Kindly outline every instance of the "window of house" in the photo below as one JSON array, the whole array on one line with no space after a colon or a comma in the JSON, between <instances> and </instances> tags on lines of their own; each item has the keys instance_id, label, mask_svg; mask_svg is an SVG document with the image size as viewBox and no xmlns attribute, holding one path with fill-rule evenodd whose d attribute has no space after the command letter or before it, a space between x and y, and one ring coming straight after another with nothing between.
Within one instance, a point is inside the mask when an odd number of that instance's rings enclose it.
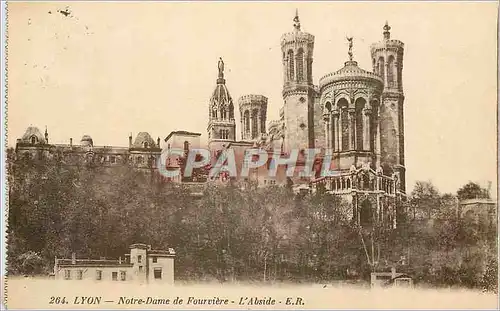
<instances>
[{"instance_id":1,"label":"window of house","mask_svg":"<svg viewBox=\"0 0 500 311\"><path fill-rule=\"evenodd\" d=\"M96 280L102 280L102 270L96 270Z\"/></svg>"},{"instance_id":2,"label":"window of house","mask_svg":"<svg viewBox=\"0 0 500 311\"><path fill-rule=\"evenodd\" d=\"M114 156L110 156L110 163L115 164L116 162L116 157Z\"/></svg>"},{"instance_id":3,"label":"window of house","mask_svg":"<svg viewBox=\"0 0 500 311\"><path fill-rule=\"evenodd\" d=\"M65 279L71 279L71 270L67 269L65 271Z\"/></svg>"},{"instance_id":4,"label":"window of house","mask_svg":"<svg viewBox=\"0 0 500 311\"><path fill-rule=\"evenodd\" d=\"M33 136L31 138L31 144L36 144L37 139L35 138L37 137Z\"/></svg>"},{"instance_id":5,"label":"window of house","mask_svg":"<svg viewBox=\"0 0 500 311\"><path fill-rule=\"evenodd\" d=\"M142 262L142 255L138 255L137 259L139 264L140 263Z\"/></svg>"},{"instance_id":6,"label":"window of house","mask_svg":"<svg viewBox=\"0 0 500 311\"><path fill-rule=\"evenodd\" d=\"M112 279L113 281L117 281L118 279L118 272L114 271L113 273L112 271Z\"/></svg>"},{"instance_id":7,"label":"window of house","mask_svg":"<svg viewBox=\"0 0 500 311\"><path fill-rule=\"evenodd\" d=\"M157 257L152 257L152 261L153 263L157 263Z\"/></svg>"},{"instance_id":8,"label":"window of house","mask_svg":"<svg viewBox=\"0 0 500 311\"><path fill-rule=\"evenodd\" d=\"M143 162L143 158L144 157L141 156L137 157L137 162L138 164L142 164Z\"/></svg>"},{"instance_id":9,"label":"window of house","mask_svg":"<svg viewBox=\"0 0 500 311\"><path fill-rule=\"evenodd\" d=\"M77 270L77 278L78 280L82 280L83 276L83 270Z\"/></svg>"},{"instance_id":10,"label":"window of house","mask_svg":"<svg viewBox=\"0 0 500 311\"><path fill-rule=\"evenodd\" d=\"M125 281L126 279L126 271L120 271L120 279L121 281Z\"/></svg>"},{"instance_id":11,"label":"window of house","mask_svg":"<svg viewBox=\"0 0 500 311\"><path fill-rule=\"evenodd\" d=\"M154 271L154 279L162 279L162 269L160 268L155 268Z\"/></svg>"},{"instance_id":12,"label":"window of house","mask_svg":"<svg viewBox=\"0 0 500 311\"><path fill-rule=\"evenodd\" d=\"M139 272L143 272L143 266L139 266Z\"/></svg>"}]
</instances>

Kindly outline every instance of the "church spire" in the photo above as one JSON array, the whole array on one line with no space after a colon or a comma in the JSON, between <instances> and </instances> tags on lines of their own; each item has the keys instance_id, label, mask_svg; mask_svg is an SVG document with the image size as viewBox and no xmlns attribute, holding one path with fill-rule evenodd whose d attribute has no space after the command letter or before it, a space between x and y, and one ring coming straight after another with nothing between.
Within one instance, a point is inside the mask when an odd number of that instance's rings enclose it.
<instances>
[{"instance_id":1,"label":"church spire","mask_svg":"<svg viewBox=\"0 0 500 311\"><path fill-rule=\"evenodd\" d=\"M298 9L296 9L296 13L294 19L293 18L294 23L294 27L296 31L300 31L301 29L299 17L298 13Z\"/></svg>"}]
</instances>

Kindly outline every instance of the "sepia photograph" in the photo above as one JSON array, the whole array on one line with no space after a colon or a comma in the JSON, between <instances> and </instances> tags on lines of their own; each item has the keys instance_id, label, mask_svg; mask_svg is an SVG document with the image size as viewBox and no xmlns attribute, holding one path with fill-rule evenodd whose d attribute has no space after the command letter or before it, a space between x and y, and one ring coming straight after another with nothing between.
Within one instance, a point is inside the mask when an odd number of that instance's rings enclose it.
<instances>
[{"instance_id":1,"label":"sepia photograph","mask_svg":"<svg viewBox=\"0 0 500 311\"><path fill-rule=\"evenodd\" d=\"M332 2L144 1L10 1L2 2L3 50L2 160L3 249L2 304L6 309L278 309L498 309L498 205L497 201L498 1L381 2L343 1Z\"/></svg>"}]
</instances>

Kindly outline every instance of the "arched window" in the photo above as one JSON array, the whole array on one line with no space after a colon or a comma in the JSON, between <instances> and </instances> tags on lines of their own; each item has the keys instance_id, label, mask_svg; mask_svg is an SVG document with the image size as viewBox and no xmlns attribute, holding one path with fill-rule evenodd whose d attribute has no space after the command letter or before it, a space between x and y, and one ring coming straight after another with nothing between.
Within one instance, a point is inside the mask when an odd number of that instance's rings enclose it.
<instances>
[{"instance_id":1,"label":"arched window","mask_svg":"<svg viewBox=\"0 0 500 311\"><path fill-rule=\"evenodd\" d=\"M31 136L31 144L36 144L37 140L36 136Z\"/></svg>"},{"instance_id":2,"label":"arched window","mask_svg":"<svg viewBox=\"0 0 500 311\"><path fill-rule=\"evenodd\" d=\"M384 68L385 66L384 58L383 57L379 57L378 64L378 73L383 79L385 72Z\"/></svg>"},{"instance_id":3,"label":"arched window","mask_svg":"<svg viewBox=\"0 0 500 311\"><path fill-rule=\"evenodd\" d=\"M328 101L325 105L325 109L329 114L331 111L331 103L329 102Z\"/></svg>"},{"instance_id":4,"label":"arched window","mask_svg":"<svg viewBox=\"0 0 500 311\"><path fill-rule=\"evenodd\" d=\"M252 112L252 126L251 130L252 138L256 138L258 133L258 110L256 109L255 108Z\"/></svg>"},{"instance_id":5,"label":"arched window","mask_svg":"<svg viewBox=\"0 0 500 311\"><path fill-rule=\"evenodd\" d=\"M365 107L366 101L366 100L362 98L358 98L355 103L355 128L356 134L355 132L356 142L356 149L359 150L363 150L363 141L364 137L363 132L364 125L363 120L364 122L363 115L363 108Z\"/></svg>"},{"instance_id":6,"label":"arched window","mask_svg":"<svg viewBox=\"0 0 500 311\"><path fill-rule=\"evenodd\" d=\"M267 111L263 110L262 109L260 118L261 122L261 125L260 123L261 128L261 130L260 128L261 133L265 133L266 131L266 112Z\"/></svg>"},{"instance_id":7,"label":"arched window","mask_svg":"<svg viewBox=\"0 0 500 311\"><path fill-rule=\"evenodd\" d=\"M387 82L389 87L393 87L395 86L394 75L394 56L390 55L388 59L387 70Z\"/></svg>"},{"instance_id":8,"label":"arched window","mask_svg":"<svg viewBox=\"0 0 500 311\"><path fill-rule=\"evenodd\" d=\"M294 72L295 74L294 65L294 54L292 50L289 50L288 53L288 76L289 80L293 81L294 79Z\"/></svg>"},{"instance_id":9,"label":"arched window","mask_svg":"<svg viewBox=\"0 0 500 311\"><path fill-rule=\"evenodd\" d=\"M213 118L217 118L217 111L214 107L212 111L212 116Z\"/></svg>"},{"instance_id":10,"label":"arched window","mask_svg":"<svg viewBox=\"0 0 500 311\"><path fill-rule=\"evenodd\" d=\"M337 103L337 106L339 110L340 116L339 116L341 123L341 132L337 134L339 134L339 142L340 150L348 150L349 148L349 123L348 114L347 110L348 102L345 98L341 98Z\"/></svg>"},{"instance_id":11,"label":"arched window","mask_svg":"<svg viewBox=\"0 0 500 311\"><path fill-rule=\"evenodd\" d=\"M143 157L142 156L138 156L137 158L137 162L138 164L142 164L143 162Z\"/></svg>"},{"instance_id":12,"label":"arched window","mask_svg":"<svg viewBox=\"0 0 500 311\"><path fill-rule=\"evenodd\" d=\"M184 150L186 153L189 149L189 142L188 141L184 141Z\"/></svg>"},{"instance_id":13,"label":"arched window","mask_svg":"<svg viewBox=\"0 0 500 311\"><path fill-rule=\"evenodd\" d=\"M297 66L296 64L297 70L297 81L303 81L304 79L304 58L303 60L304 53L302 48L300 48L297 53Z\"/></svg>"},{"instance_id":14,"label":"arched window","mask_svg":"<svg viewBox=\"0 0 500 311\"><path fill-rule=\"evenodd\" d=\"M365 200L361 203L360 208L360 212L359 219L361 226L368 226L372 224L373 218L371 203L367 200Z\"/></svg>"},{"instance_id":15,"label":"arched window","mask_svg":"<svg viewBox=\"0 0 500 311\"><path fill-rule=\"evenodd\" d=\"M250 115L248 110L247 109L244 113L244 132L246 133L250 132Z\"/></svg>"},{"instance_id":16,"label":"arched window","mask_svg":"<svg viewBox=\"0 0 500 311\"><path fill-rule=\"evenodd\" d=\"M223 103L223 106L222 104L220 108L221 112L221 119L225 120L226 119L226 115L227 111L226 112L226 107Z\"/></svg>"},{"instance_id":17,"label":"arched window","mask_svg":"<svg viewBox=\"0 0 500 311\"><path fill-rule=\"evenodd\" d=\"M143 148L148 148L149 146L147 142L143 142Z\"/></svg>"},{"instance_id":18,"label":"arched window","mask_svg":"<svg viewBox=\"0 0 500 311\"><path fill-rule=\"evenodd\" d=\"M232 101L229 106L229 118L230 120L234 119L234 107Z\"/></svg>"},{"instance_id":19,"label":"arched window","mask_svg":"<svg viewBox=\"0 0 500 311\"><path fill-rule=\"evenodd\" d=\"M223 138L223 131L221 128L219 132L219 136L222 140Z\"/></svg>"}]
</instances>

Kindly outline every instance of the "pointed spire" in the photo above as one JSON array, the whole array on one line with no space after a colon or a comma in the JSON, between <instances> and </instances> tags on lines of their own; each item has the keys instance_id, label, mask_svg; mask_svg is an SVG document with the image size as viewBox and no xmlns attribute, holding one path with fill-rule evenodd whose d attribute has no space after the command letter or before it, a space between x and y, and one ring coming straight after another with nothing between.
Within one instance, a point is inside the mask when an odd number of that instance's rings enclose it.
<instances>
[{"instance_id":1,"label":"pointed spire","mask_svg":"<svg viewBox=\"0 0 500 311\"><path fill-rule=\"evenodd\" d=\"M301 30L299 17L298 13L298 9L296 9L296 13L294 19L293 18L294 23L294 27L296 31L300 31Z\"/></svg>"},{"instance_id":2,"label":"pointed spire","mask_svg":"<svg viewBox=\"0 0 500 311\"><path fill-rule=\"evenodd\" d=\"M383 26L384 32L383 31L384 39L388 40L389 38L390 40L390 32L391 28L388 23L388 21L386 21L384 28Z\"/></svg>"}]
</instances>

